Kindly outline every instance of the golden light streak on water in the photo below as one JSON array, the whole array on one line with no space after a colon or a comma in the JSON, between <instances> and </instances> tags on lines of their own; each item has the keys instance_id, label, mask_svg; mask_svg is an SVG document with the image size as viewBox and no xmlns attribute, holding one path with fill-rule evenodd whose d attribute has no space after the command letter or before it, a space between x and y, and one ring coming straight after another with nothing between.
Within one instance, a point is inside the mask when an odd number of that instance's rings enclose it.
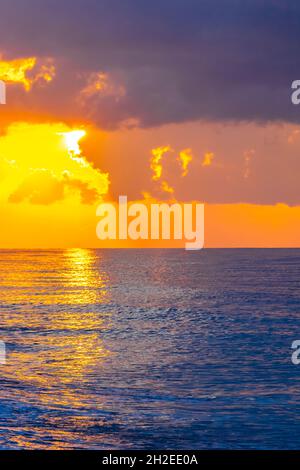
<instances>
[{"instance_id":1,"label":"golden light streak on water","mask_svg":"<svg viewBox=\"0 0 300 470\"><path fill-rule=\"evenodd\" d=\"M1 371L2 377L8 384L12 382L23 386L10 389L9 397L31 403L33 389L39 390L39 400L42 406L78 409L91 406L89 394L78 393L78 386L82 387L87 380L88 374L94 374L110 353L103 343L100 333L109 322L109 313L101 314L93 311L92 304L96 302L100 305L108 295L107 286L107 274L99 267L99 255L96 260L92 251L84 249L74 249L61 252L43 252L39 258L32 252L15 252L6 266L7 274L1 271L0 286L2 290L0 327L5 326L13 335L18 348L9 348L9 360L6 367ZM15 437L15 443L25 448L35 448L34 443L26 439L26 433ZM54 425L51 448L55 448L55 440L64 441L63 431L56 430ZM6 388L1 388L0 399L4 400L8 397ZM18 259L18 272L13 268ZM22 305L22 309L17 308L18 303Z\"/></svg>"}]
</instances>

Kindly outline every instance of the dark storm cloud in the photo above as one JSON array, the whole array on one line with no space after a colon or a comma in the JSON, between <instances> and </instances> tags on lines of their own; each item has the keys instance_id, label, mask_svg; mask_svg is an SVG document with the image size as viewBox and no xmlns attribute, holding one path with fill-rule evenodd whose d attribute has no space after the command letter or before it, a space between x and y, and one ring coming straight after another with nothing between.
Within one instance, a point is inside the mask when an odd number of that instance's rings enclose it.
<instances>
[{"instance_id":1,"label":"dark storm cloud","mask_svg":"<svg viewBox=\"0 0 300 470\"><path fill-rule=\"evenodd\" d=\"M82 113L77 98L89 74L99 71L107 73L125 87L127 93L118 100L113 94L94 96L85 103L85 115L101 126L113 127L133 117L145 126L199 119L222 120L247 120L264 121L273 120L300 121L300 107L292 106L290 98L290 85L293 80L300 78L300 55L297 50L300 39L300 5L297 1L260 0L87 0L0 0L0 49L9 57L34 55L55 57L57 64L57 78L46 91L33 93L27 98L35 112L45 105L52 114L65 118L67 114L78 116Z\"/></svg>"}]
</instances>

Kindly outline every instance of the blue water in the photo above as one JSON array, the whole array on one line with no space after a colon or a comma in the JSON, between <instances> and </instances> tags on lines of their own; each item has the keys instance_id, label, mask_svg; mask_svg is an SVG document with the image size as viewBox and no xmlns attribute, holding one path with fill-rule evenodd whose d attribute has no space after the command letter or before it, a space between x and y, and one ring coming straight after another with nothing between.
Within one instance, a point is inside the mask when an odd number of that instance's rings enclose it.
<instances>
[{"instance_id":1,"label":"blue water","mask_svg":"<svg viewBox=\"0 0 300 470\"><path fill-rule=\"evenodd\" d=\"M6 365L0 365L0 448L5 449L216 449L295 449L300 447L300 367L291 363L291 343L300 337L300 250L203 250L197 253L178 250L79 250L0 251L0 339L7 344Z\"/></svg>"}]
</instances>

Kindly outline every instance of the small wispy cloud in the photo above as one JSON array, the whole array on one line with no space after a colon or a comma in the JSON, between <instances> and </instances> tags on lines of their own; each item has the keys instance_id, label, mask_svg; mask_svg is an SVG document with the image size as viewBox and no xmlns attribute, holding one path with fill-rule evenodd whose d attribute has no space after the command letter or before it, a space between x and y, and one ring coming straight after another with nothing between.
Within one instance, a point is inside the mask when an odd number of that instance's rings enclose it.
<instances>
[{"instance_id":1,"label":"small wispy cloud","mask_svg":"<svg viewBox=\"0 0 300 470\"><path fill-rule=\"evenodd\" d=\"M192 151L191 148L188 148L181 151L180 152L178 157L178 161L180 162L182 170L182 175L180 176L185 177L188 173L188 167L190 163L193 159Z\"/></svg>"},{"instance_id":2,"label":"small wispy cloud","mask_svg":"<svg viewBox=\"0 0 300 470\"><path fill-rule=\"evenodd\" d=\"M211 166L212 163L215 157L214 153L212 152L206 152L204 155L203 161L202 162L202 166L205 167Z\"/></svg>"}]
</instances>

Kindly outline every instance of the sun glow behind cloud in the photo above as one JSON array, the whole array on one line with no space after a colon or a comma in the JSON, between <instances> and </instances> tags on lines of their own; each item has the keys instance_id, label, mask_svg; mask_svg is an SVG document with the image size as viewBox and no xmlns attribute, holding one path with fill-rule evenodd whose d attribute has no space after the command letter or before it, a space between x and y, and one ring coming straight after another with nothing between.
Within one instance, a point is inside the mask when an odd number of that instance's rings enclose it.
<instances>
[{"instance_id":1,"label":"sun glow behind cloud","mask_svg":"<svg viewBox=\"0 0 300 470\"><path fill-rule=\"evenodd\" d=\"M163 166L162 165L162 159L165 154L172 151L171 147L169 146L163 146L152 149L151 154L152 154L150 162L150 167L153 172L152 179L154 181L156 181L160 179L162 175Z\"/></svg>"},{"instance_id":2,"label":"sun glow behind cloud","mask_svg":"<svg viewBox=\"0 0 300 470\"><path fill-rule=\"evenodd\" d=\"M75 130L71 131L59 133L58 134L58 135L62 135L64 138L66 147L68 151L69 155L71 159L77 162L82 166L88 168L89 164L86 160L81 154L81 150L79 144L79 142L82 138L86 136L86 131L84 130Z\"/></svg>"},{"instance_id":3,"label":"sun glow behind cloud","mask_svg":"<svg viewBox=\"0 0 300 470\"><path fill-rule=\"evenodd\" d=\"M13 125L8 128L7 134L0 138L0 150L1 182L0 199L3 201L7 200L12 203L49 205L59 202L63 204L64 199L71 199L86 204L93 204L100 200L103 195L107 193L109 184L108 175L95 168L83 157L78 143L81 137L85 136L85 131L70 130L65 124L59 124L32 125L23 123Z\"/></svg>"}]
</instances>

